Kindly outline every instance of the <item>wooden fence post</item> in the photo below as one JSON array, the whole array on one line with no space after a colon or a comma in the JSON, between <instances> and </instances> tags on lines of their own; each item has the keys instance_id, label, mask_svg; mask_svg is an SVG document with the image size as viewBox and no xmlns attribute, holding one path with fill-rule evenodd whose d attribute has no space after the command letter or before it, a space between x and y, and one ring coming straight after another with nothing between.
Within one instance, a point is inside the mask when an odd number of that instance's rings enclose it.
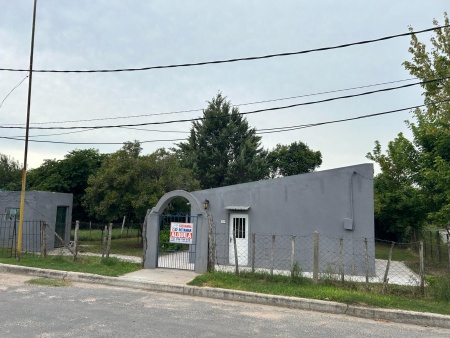
<instances>
[{"instance_id":1,"label":"wooden fence post","mask_svg":"<svg viewBox=\"0 0 450 338\"><path fill-rule=\"evenodd\" d=\"M44 259L47 255L47 239L46 224L45 222L41 222L41 257L44 257Z\"/></svg>"},{"instance_id":2,"label":"wooden fence post","mask_svg":"<svg viewBox=\"0 0 450 338\"><path fill-rule=\"evenodd\" d=\"M236 228L233 228L233 243L234 247L235 265L235 274L238 275L239 275L238 257L237 249L236 238Z\"/></svg>"},{"instance_id":3,"label":"wooden fence post","mask_svg":"<svg viewBox=\"0 0 450 338\"><path fill-rule=\"evenodd\" d=\"M345 277L344 257L343 248L344 250L344 241L342 237L340 240L340 266L341 282L344 283Z\"/></svg>"},{"instance_id":4,"label":"wooden fence post","mask_svg":"<svg viewBox=\"0 0 450 338\"><path fill-rule=\"evenodd\" d=\"M108 240L107 245L106 256L107 260L109 258L111 245L112 229L113 223L111 223L109 224L108 235Z\"/></svg>"},{"instance_id":5,"label":"wooden fence post","mask_svg":"<svg viewBox=\"0 0 450 338\"><path fill-rule=\"evenodd\" d=\"M105 256L106 246L107 227L106 224L103 232L102 249L102 260Z\"/></svg>"},{"instance_id":6,"label":"wooden fence post","mask_svg":"<svg viewBox=\"0 0 450 338\"><path fill-rule=\"evenodd\" d=\"M252 233L252 273L256 272L255 271L255 265L256 257L255 259L256 253L256 234L254 233Z\"/></svg>"},{"instance_id":7,"label":"wooden fence post","mask_svg":"<svg viewBox=\"0 0 450 338\"><path fill-rule=\"evenodd\" d=\"M75 261L77 260L78 250L78 245L79 229L79 225L80 223L77 219L75 227L74 240L74 246L73 261Z\"/></svg>"},{"instance_id":8,"label":"wooden fence post","mask_svg":"<svg viewBox=\"0 0 450 338\"><path fill-rule=\"evenodd\" d=\"M121 238L123 235L124 227L126 219L126 215L125 217L124 215L121 229L121 236L120 234Z\"/></svg>"},{"instance_id":9,"label":"wooden fence post","mask_svg":"<svg viewBox=\"0 0 450 338\"><path fill-rule=\"evenodd\" d=\"M207 214L208 220L208 248L208 252L209 256L207 270L209 272L214 271L215 267L215 243L213 233L213 228L214 224L213 223L213 219L211 214Z\"/></svg>"},{"instance_id":10,"label":"wooden fence post","mask_svg":"<svg viewBox=\"0 0 450 338\"><path fill-rule=\"evenodd\" d=\"M294 235L292 235L291 240L291 277L294 277L295 259L295 240L296 236Z\"/></svg>"},{"instance_id":11,"label":"wooden fence post","mask_svg":"<svg viewBox=\"0 0 450 338\"><path fill-rule=\"evenodd\" d=\"M366 237L364 241L365 243L365 275L366 291L370 290L369 289L369 265L368 248L368 240Z\"/></svg>"},{"instance_id":12,"label":"wooden fence post","mask_svg":"<svg viewBox=\"0 0 450 338\"><path fill-rule=\"evenodd\" d=\"M439 231L436 231L436 240L437 258L439 263L443 262L442 261L441 252L441 239Z\"/></svg>"},{"instance_id":13,"label":"wooden fence post","mask_svg":"<svg viewBox=\"0 0 450 338\"><path fill-rule=\"evenodd\" d=\"M392 242L389 254L385 272L383 280L383 284L381 293L384 294L386 293L387 285L389 280L388 277L389 270L393 252L393 247L394 249L395 242Z\"/></svg>"},{"instance_id":14,"label":"wooden fence post","mask_svg":"<svg viewBox=\"0 0 450 338\"><path fill-rule=\"evenodd\" d=\"M314 250L313 269L313 279L314 283L317 283L318 281L319 261L319 234L316 230L316 232L314 232Z\"/></svg>"},{"instance_id":15,"label":"wooden fence post","mask_svg":"<svg viewBox=\"0 0 450 338\"><path fill-rule=\"evenodd\" d=\"M423 243L421 240L419 250L420 270L420 273L419 271L420 277L420 291L423 296L425 292L424 287L424 264L423 247Z\"/></svg>"},{"instance_id":16,"label":"wooden fence post","mask_svg":"<svg viewBox=\"0 0 450 338\"><path fill-rule=\"evenodd\" d=\"M271 255L271 265L270 274L273 275L274 265L274 257L275 241L275 234L273 234L272 237Z\"/></svg>"}]
</instances>

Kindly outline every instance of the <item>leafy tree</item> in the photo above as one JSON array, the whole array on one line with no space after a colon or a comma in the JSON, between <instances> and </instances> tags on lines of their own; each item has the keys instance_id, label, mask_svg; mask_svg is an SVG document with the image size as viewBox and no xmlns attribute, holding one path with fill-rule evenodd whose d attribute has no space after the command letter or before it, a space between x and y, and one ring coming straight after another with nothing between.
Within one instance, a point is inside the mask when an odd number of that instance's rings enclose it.
<instances>
[{"instance_id":1,"label":"leafy tree","mask_svg":"<svg viewBox=\"0 0 450 338\"><path fill-rule=\"evenodd\" d=\"M389 142L386 154L382 154L381 145L377 140L373 153L367 154L367 157L379 164L382 172L374 179L375 204L376 232L377 237L396 241L401 240L401 236L406 236L411 234L413 230L420 230L425 223L426 218L425 199L422 191L417 185L417 171L419 167L419 162L418 153L413 144L400 133L394 141Z\"/></svg>"},{"instance_id":2,"label":"leafy tree","mask_svg":"<svg viewBox=\"0 0 450 338\"><path fill-rule=\"evenodd\" d=\"M178 144L178 153L185 167L192 169L202 188L206 189L259 180L268 176L268 167L266 159L267 153L260 145L261 138L257 136L254 128L250 128L246 119L241 115L236 107L232 107L230 102L219 92L208 104L207 108L203 112L203 120L193 122L190 136L186 142Z\"/></svg>"},{"instance_id":3,"label":"leafy tree","mask_svg":"<svg viewBox=\"0 0 450 338\"><path fill-rule=\"evenodd\" d=\"M15 191L21 190L21 183L22 171L20 163L13 158L4 154L0 153L0 190L4 190Z\"/></svg>"},{"instance_id":4,"label":"leafy tree","mask_svg":"<svg viewBox=\"0 0 450 338\"><path fill-rule=\"evenodd\" d=\"M282 145L278 144L273 150L269 152L267 159L270 169L270 177L287 176L311 172L321 165L322 161L322 156L320 151L313 151L305 144L301 142L295 142L288 145Z\"/></svg>"},{"instance_id":5,"label":"leafy tree","mask_svg":"<svg viewBox=\"0 0 450 338\"><path fill-rule=\"evenodd\" d=\"M51 191L55 192L72 193L74 197L72 214L74 219L82 220L88 217L85 209L82 204L82 199L85 193L89 176L95 173L101 165L104 155L99 154L98 150L94 149L86 149L82 150L75 150L68 153L62 160L48 159L38 168L30 170L27 176L27 183L28 189L32 190Z\"/></svg>"},{"instance_id":6,"label":"leafy tree","mask_svg":"<svg viewBox=\"0 0 450 338\"><path fill-rule=\"evenodd\" d=\"M391 223L388 229L401 231L404 227L404 223L408 221L411 226L420 227L424 218L436 225L441 226L447 225L450 219L450 103L449 99L450 93L450 27L435 30L435 35L431 39L432 51L427 51L426 45L418 40L416 36L412 36L409 51L412 55L412 60L404 62L405 68L413 75L423 81L431 81L422 84L425 108L413 110L413 116L416 122L406 122L414 135L411 143L400 134L396 141L390 143L387 154L382 156L378 143L373 153L368 156L380 164L382 172L376 179L376 199L380 201L384 198L384 203L379 203L376 217L379 219L388 215ZM403 222L395 218L393 212L395 208L403 211ZM450 24L447 13L444 14L445 26ZM397 196L399 200L394 199L390 200L387 196ZM395 182L396 185L381 184L385 182ZM435 26L439 25L437 21L433 20Z\"/></svg>"},{"instance_id":7,"label":"leafy tree","mask_svg":"<svg viewBox=\"0 0 450 338\"><path fill-rule=\"evenodd\" d=\"M125 143L121 149L106 158L97 172L89 178L84 203L89 210L90 214L98 219L110 221L119 221L124 215L129 219L137 219L142 220L150 207L155 205L163 194L175 189L194 190L199 188L198 182L194 179L190 170L181 167L178 157L164 149L160 149L150 155L140 156L142 149L138 141Z\"/></svg>"}]
</instances>

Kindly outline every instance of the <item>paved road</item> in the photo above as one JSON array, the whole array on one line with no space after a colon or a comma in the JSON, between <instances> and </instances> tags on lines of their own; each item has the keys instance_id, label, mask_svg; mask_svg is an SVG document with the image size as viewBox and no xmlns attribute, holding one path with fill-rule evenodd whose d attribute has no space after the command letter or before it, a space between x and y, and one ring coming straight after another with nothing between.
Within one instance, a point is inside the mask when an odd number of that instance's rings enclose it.
<instances>
[{"instance_id":1,"label":"paved road","mask_svg":"<svg viewBox=\"0 0 450 338\"><path fill-rule=\"evenodd\" d=\"M6 274L0 274L0 308L2 312L0 319L0 337L37 337L41 338L58 337L244 337L254 336L263 337L436 337L450 337L450 330L406 325L360 319L350 317L281 308L160 293L147 292L128 289L84 284L75 284L70 287L57 288L34 286L23 283L30 277Z\"/></svg>"}]
</instances>

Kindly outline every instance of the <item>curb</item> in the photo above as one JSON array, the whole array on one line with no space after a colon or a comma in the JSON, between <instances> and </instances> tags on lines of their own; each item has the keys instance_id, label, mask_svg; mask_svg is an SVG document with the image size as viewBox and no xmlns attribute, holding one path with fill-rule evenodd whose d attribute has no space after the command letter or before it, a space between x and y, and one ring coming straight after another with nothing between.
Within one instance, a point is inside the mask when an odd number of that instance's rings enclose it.
<instances>
[{"instance_id":1,"label":"curb","mask_svg":"<svg viewBox=\"0 0 450 338\"><path fill-rule=\"evenodd\" d=\"M149 291L172 293L193 296L250 303L283 307L327 313L340 314L367 319L380 320L385 320L398 323L446 328L450 329L450 316L437 314L398 310L360 307L336 302L308 299L293 297L270 295L255 293L251 292L174 284L157 282L149 282L120 277L110 277L86 273L70 272L4 264L0 264L0 272L4 272L72 281L138 289Z\"/></svg>"}]
</instances>

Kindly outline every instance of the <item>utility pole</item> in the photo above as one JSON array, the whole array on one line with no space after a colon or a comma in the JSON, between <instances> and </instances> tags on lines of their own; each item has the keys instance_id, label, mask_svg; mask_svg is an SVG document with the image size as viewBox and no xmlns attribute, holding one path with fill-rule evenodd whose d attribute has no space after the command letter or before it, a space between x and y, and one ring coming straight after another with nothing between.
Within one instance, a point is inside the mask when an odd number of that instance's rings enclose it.
<instances>
[{"instance_id":1,"label":"utility pole","mask_svg":"<svg viewBox=\"0 0 450 338\"><path fill-rule=\"evenodd\" d=\"M30 117L31 97L33 66L34 41L36 12L37 0L34 0L34 4L32 25L31 48L30 55L29 76L28 97L27 108L26 131L25 143L24 158L22 174L22 182L20 204L19 228L18 232L17 247L17 260L20 260L20 256L22 249L23 220L24 216L25 195L26 185L27 163L28 148L29 128Z\"/></svg>"}]
</instances>

